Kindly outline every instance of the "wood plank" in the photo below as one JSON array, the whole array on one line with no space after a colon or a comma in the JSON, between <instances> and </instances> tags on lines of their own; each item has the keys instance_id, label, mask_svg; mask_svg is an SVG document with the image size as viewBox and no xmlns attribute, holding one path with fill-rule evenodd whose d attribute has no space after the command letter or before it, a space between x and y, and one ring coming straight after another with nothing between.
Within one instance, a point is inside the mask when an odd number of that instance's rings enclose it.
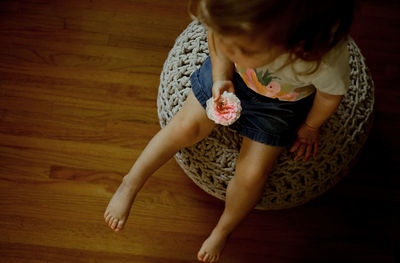
<instances>
[{"instance_id":1,"label":"wood plank","mask_svg":"<svg viewBox=\"0 0 400 263\"><path fill-rule=\"evenodd\" d=\"M81 10L84 9L91 9L103 11L117 11L130 13L139 10L142 12L146 12L150 15L161 10L169 14L172 18L174 12L178 12L186 14L186 10L187 2L179 0L173 0L166 2L162 1L146 0L124 1L126 0L115 0L111 2L106 0L67 0L69 1L61 0L57 1L47 0L18 0L22 4L28 3L55 6L69 7L74 8ZM173 6L177 9L171 13L171 6Z\"/></svg>"},{"instance_id":2,"label":"wood plank","mask_svg":"<svg viewBox=\"0 0 400 263\"><path fill-rule=\"evenodd\" d=\"M9 217L5 216L0 219L7 231L0 230L1 238L2 242L18 243L51 247L55 241L63 248L97 251L100 246L103 251L114 253L126 253L148 257L156 254L163 258L173 258L190 260L193 259L193 253L190 253L190 247L194 247L195 239L188 234L174 233L174 235L185 242L174 242L178 250L183 252L178 254L162 245L167 242L171 242L170 236L161 231L156 231L151 235L145 235L149 230L133 229L121 235L116 235L111 239L104 238L108 235L109 230L98 231L98 224L81 222L68 219L61 220L40 218L41 219L18 216ZM75 229L72 231L65 231L68 229ZM47 232L44 237L42 232ZM12 217L13 221L9 221Z\"/></svg>"},{"instance_id":3,"label":"wood plank","mask_svg":"<svg viewBox=\"0 0 400 263\"><path fill-rule=\"evenodd\" d=\"M49 16L53 16L65 18L77 18L91 20L104 21L108 20L113 19L115 12L109 9L101 10L88 6L85 8L77 6L78 2L70 1L71 2L57 1L41 2L18 1L16 7L16 13L22 15L30 15Z\"/></svg>"},{"instance_id":4,"label":"wood plank","mask_svg":"<svg viewBox=\"0 0 400 263\"><path fill-rule=\"evenodd\" d=\"M83 66L95 68L102 65L112 63L116 69L129 66L136 67L140 66L144 68L156 67L157 72L155 73L159 74L164 61L162 60L163 56L167 50L154 50L149 47L141 49L137 48L135 49L76 43L69 45L65 45L65 42L54 42L47 40L25 38L18 35L11 37L6 35L0 37L2 46L2 56L5 60L8 57L17 59L13 63L22 62L33 62L59 66L65 60L70 56L74 60L78 60L76 66ZM112 70L116 70L111 67L105 69ZM74 66L72 63L65 66ZM79 56L83 57L80 60Z\"/></svg>"},{"instance_id":5,"label":"wood plank","mask_svg":"<svg viewBox=\"0 0 400 263\"><path fill-rule=\"evenodd\" d=\"M0 61L0 71L11 73L19 73L37 76L52 77L79 80L99 81L104 83L115 84L124 84L148 88L153 88L158 86L159 76L147 74L139 73L114 72L105 70L83 69L70 68L50 67L46 65L36 64L33 66L31 65L11 64Z\"/></svg>"},{"instance_id":6,"label":"wood plank","mask_svg":"<svg viewBox=\"0 0 400 263\"><path fill-rule=\"evenodd\" d=\"M0 253L4 262L10 262L17 263L24 262L35 263L44 262L71 263L69 262L80 263L94 262L103 263L117 262L126 263L134 262L149 263L155 262L164 263L185 263L194 262L191 260L185 260L162 258L153 256L149 257L142 256L130 253L110 253L99 251L93 251L77 249L69 249L54 247L35 245L12 243L0 243ZM34 255L29 251L35 251Z\"/></svg>"},{"instance_id":7,"label":"wood plank","mask_svg":"<svg viewBox=\"0 0 400 263\"><path fill-rule=\"evenodd\" d=\"M100 170L111 171L125 172L130 169L131 162L137 158L140 152L140 149L131 149L123 147L114 146L83 142L68 141L64 141L53 139L37 138L26 136L17 136L0 134L1 148L0 156L19 158L23 160L37 160L50 165L55 165L68 166L86 169L92 169L97 166ZM76 158L76 156L82 156L82 158ZM23 151L20 149L26 149Z\"/></svg>"},{"instance_id":8,"label":"wood plank","mask_svg":"<svg viewBox=\"0 0 400 263\"><path fill-rule=\"evenodd\" d=\"M50 102L81 101L109 104L117 104L125 107L132 106L152 107L157 104L153 97L157 95L157 90L153 86L151 89L141 85L136 86L131 83L106 83L96 80L89 79L48 76L24 74L16 72L4 72L0 71L0 75L2 82L0 86L0 94L4 97L18 97L28 99L38 99ZM111 105L106 106L102 105L109 109ZM88 108L89 104L84 107Z\"/></svg>"},{"instance_id":9,"label":"wood plank","mask_svg":"<svg viewBox=\"0 0 400 263\"><path fill-rule=\"evenodd\" d=\"M101 33L96 33L75 31L64 29L60 30L46 32L30 31L2 30L1 31L1 36L3 40L18 39L23 39L31 41L39 41L42 43L58 43L79 44L102 45L106 45L109 41L109 35ZM45 45L48 47L53 45ZM68 44L63 46L68 47Z\"/></svg>"},{"instance_id":10,"label":"wood plank","mask_svg":"<svg viewBox=\"0 0 400 263\"><path fill-rule=\"evenodd\" d=\"M5 30L26 31L34 31L45 32L59 30L65 28L65 19L61 17L44 16L36 15L31 15L21 16L14 14L10 14L12 15L7 15L7 19L4 19L4 15L2 19L0 19L0 30Z\"/></svg>"},{"instance_id":11,"label":"wood plank","mask_svg":"<svg viewBox=\"0 0 400 263\"><path fill-rule=\"evenodd\" d=\"M144 28L142 23L137 24L134 22L128 25L118 21L106 22L102 22L78 19L71 19L67 18L65 22L65 28L70 30L88 32L95 32L93 33L103 32L107 33L107 34L135 36L138 42L142 43L145 42L152 46L161 47L167 47L171 48L173 44L173 40L177 37L182 30L182 28L177 28L172 25L168 25L163 24L151 26L154 29L150 31ZM161 36L158 32L165 32Z\"/></svg>"}]
</instances>

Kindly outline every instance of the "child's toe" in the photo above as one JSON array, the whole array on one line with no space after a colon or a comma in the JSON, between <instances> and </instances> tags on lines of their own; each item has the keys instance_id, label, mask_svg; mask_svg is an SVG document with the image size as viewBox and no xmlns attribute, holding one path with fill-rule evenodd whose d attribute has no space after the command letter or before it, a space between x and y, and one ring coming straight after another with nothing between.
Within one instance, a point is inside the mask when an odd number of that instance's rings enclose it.
<instances>
[{"instance_id":1,"label":"child's toe","mask_svg":"<svg viewBox=\"0 0 400 263\"><path fill-rule=\"evenodd\" d=\"M113 220L113 217L110 215L109 215L106 220L107 225L111 227L111 224Z\"/></svg>"},{"instance_id":2,"label":"child's toe","mask_svg":"<svg viewBox=\"0 0 400 263\"><path fill-rule=\"evenodd\" d=\"M108 223L109 227L112 227L112 225L115 219L113 219L115 218L111 216L108 220Z\"/></svg>"},{"instance_id":3,"label":"child's toe","mask_svg":"<svg viewBox=\"0 0 400 263\"><path fill-rule=\"evenodd\" d=\"M205 256L205 252L200 251L197 256L199 261L203 261Z\"/></svg>"},{"instance_id":4,"label":"child's toe","mask_svg":"<svg viewBox=\"0 0 400 263\"><path fill-rule=\"evenodd\" d=\"M117 232L121 230L122 230L122 229L124 225L124 221L123 220L119 220L119 221L116 227L115 231L117 231Z\"/></svg>"},{"instance_id":5,"label":"child's toe","mask_svg":"<svg viewBox=\"0 0 400 263\"><path fill-rule=\"evenodd\" d=\"M111 226L111 227L114 231L117 225L119 220L116 218L112 221Z\"/></svg>"},{"instance_id":6,"label":"child's toe","mask_svg":"<svg viewBox=\"0 0 400 263\"><path fill-rule=\"evenodd\" d=\"M112 215L108 214L106 220L105 220L108 225L110 225L110 221L112 220Z\"/></svg>"}]
</instances>

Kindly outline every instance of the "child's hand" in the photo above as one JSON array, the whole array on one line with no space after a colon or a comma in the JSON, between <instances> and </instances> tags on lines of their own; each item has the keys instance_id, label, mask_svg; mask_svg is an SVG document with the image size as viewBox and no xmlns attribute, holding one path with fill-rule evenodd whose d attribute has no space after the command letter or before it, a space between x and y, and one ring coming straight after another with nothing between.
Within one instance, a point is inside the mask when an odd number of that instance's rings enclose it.
<instances>
[{"instance_id":1,"label":"child's hand","mask_svg":"<svg viewBox=\"0 0 400 263\"><path fill-rule=\"evenodd\" d=\"M218 102L221 96L224 92L225 91L233 93L235 93L234 85L233 84L231 80L218 80L213 83L212 92L214 102Z\"/></svg>"},{"instance_id":2,"label":"child's hand","mask_svg":"<svg viewBox=\"0 0 400 263\"><path fill-rule=\"evenodd\" d=\"M311 127L304 123L300 128L298 131L298 136L295 142L292 147L291 146L290 152L295 153L293 152L297 153L295 155L294 160L296 160L300 159L302 155L304 155L303 160L303 161L307 161L311 155L315 158L316 155L318 150L318 148L319 128L315 128Z\"/></svg>"}]
</instances>

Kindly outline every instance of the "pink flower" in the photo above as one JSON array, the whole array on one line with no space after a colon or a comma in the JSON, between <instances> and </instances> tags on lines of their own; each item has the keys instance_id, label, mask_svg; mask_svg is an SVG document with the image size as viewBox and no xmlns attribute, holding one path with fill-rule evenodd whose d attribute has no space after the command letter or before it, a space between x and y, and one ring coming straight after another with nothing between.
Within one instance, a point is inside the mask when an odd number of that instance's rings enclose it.
<instances>
[{"instance_id":1,"label":"pink flower","mask_svg":"<svg viewBox=\"0 0 400 263\"><path fill-rule=\"evenodd\" d=\"M233 123L240 117L241 109L241 105L240 100L232 93L228 93L226 90L220 97L219 101L215 102L213 98L211 98L205 103L207 104L206 111L208 118L214 121L215 123L227 126Z\"/></svg>"}]
</instances>

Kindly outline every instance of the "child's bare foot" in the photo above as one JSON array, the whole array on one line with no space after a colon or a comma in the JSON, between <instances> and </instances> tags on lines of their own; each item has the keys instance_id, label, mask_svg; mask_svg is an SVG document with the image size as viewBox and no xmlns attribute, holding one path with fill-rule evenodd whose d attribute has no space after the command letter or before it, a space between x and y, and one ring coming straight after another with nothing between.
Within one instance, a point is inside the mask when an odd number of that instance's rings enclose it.
<instances>
[{"instance_id":1,"label":"child's bare foot","mask_svg":"<svg viewBox=\"0 0 400 263\"><path fill-rule=\"evenodd\" d=\"M122 182L110 201L104 215L105 222L110 226L110 228L117 232L121 230L124 226L129 215L131 207L136 195L136 191L134 189L130 184L126 182L125 176Z\"/></svg>"},{"instance_id":2,"label":"child's bare foot","mask_svg":"<svg viewBox=\"0 0 400 263\"><path fill-rule=\"evenodd\" d=\"M198 260L204 262L218 262L221 254L229 235L220 232L215 229L214 229L210 236L205 240L199 252L198 253Z\"/></svg>"}]
</instances>

